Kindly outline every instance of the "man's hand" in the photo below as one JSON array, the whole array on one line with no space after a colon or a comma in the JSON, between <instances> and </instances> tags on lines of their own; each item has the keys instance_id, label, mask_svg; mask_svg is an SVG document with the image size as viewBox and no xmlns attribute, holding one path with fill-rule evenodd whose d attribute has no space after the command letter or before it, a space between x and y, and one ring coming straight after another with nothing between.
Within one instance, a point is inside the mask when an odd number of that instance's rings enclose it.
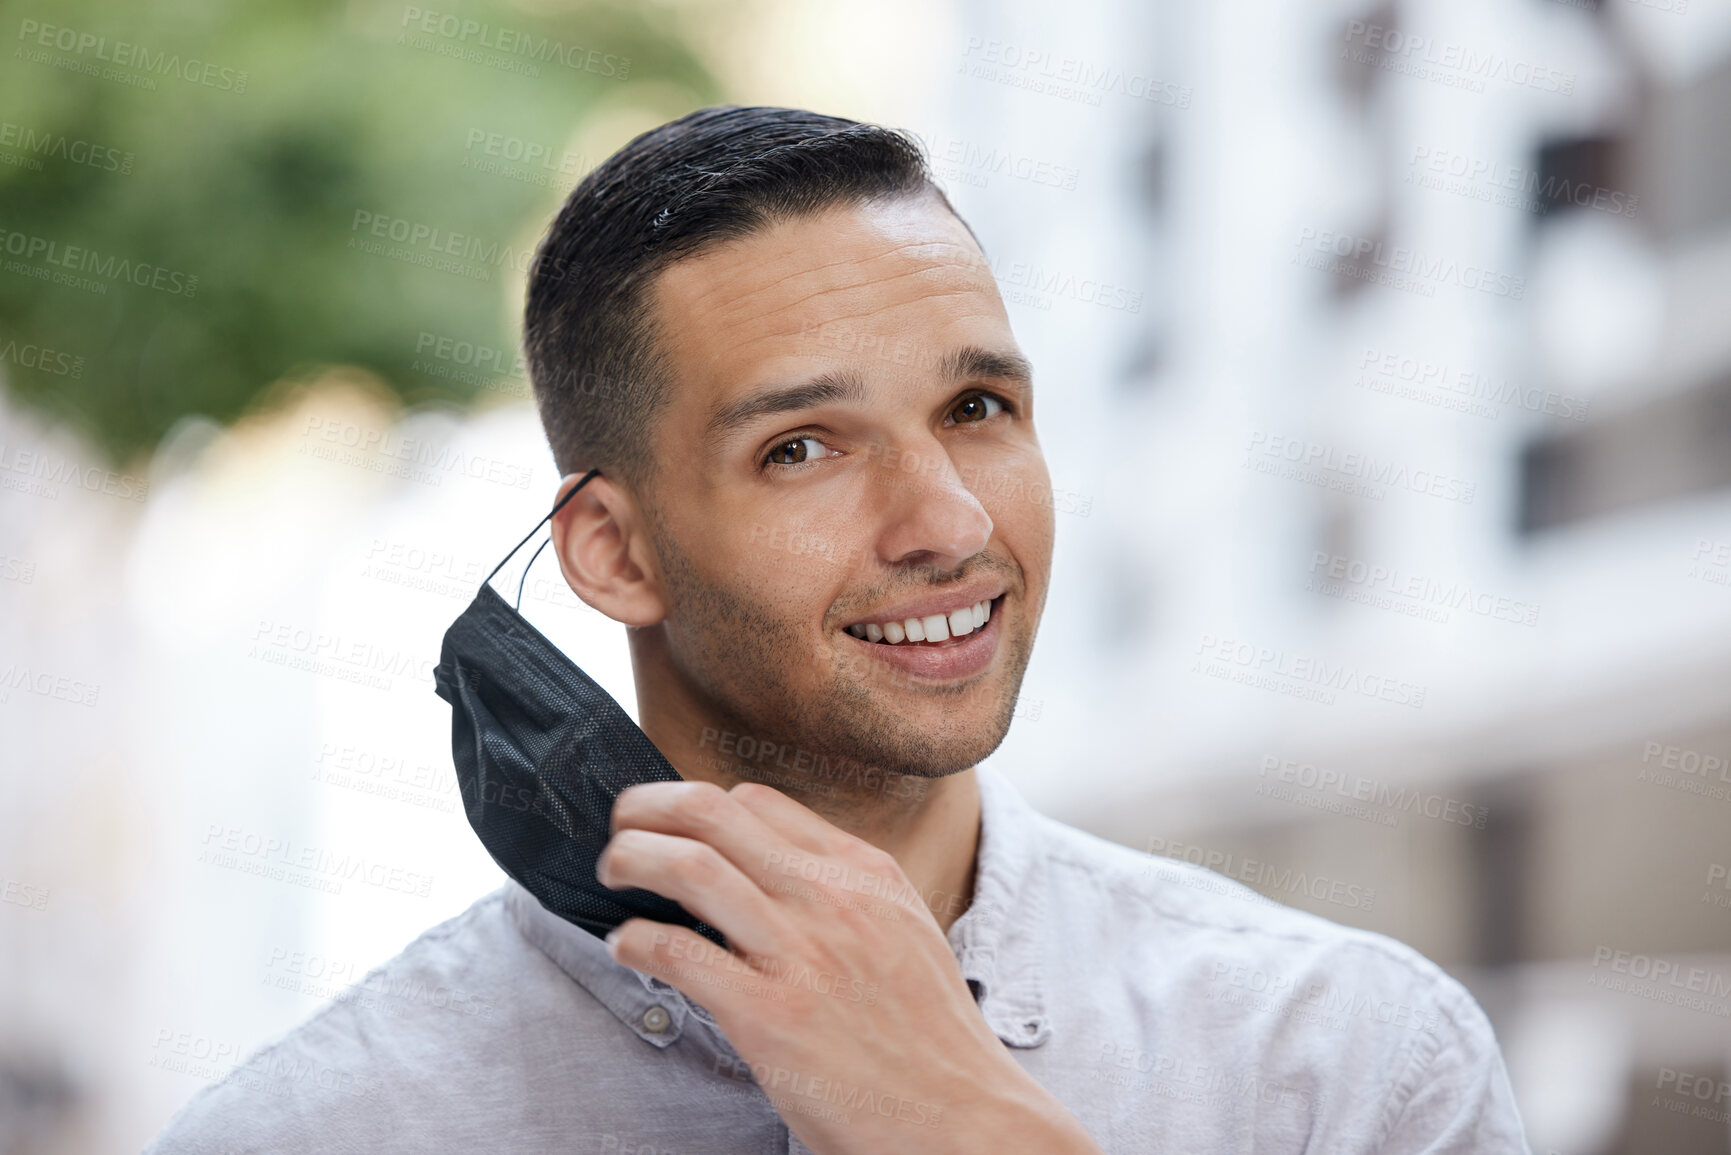
<instances>
[{"instance_id":1,"label":"man's hand","mask_svg":"<svg viewBox=\"0 0 1731 1155\"><path fill-rule=\"evenodd\" d=\"M895 1152L1100 1152L1076 1119L1014 1061L982 1017L941 929L891 855L836 827L773 788L747 782L728 790L707 782L633 785L615 802L612 836L597 869L609 888L640 887L674 900L724 933L732 949L726 951L687 929L644 919L627 920L607 938L614 960L666 981L709 1010L789 1128L818 1155Z\"/></svg>"}]
</instances>

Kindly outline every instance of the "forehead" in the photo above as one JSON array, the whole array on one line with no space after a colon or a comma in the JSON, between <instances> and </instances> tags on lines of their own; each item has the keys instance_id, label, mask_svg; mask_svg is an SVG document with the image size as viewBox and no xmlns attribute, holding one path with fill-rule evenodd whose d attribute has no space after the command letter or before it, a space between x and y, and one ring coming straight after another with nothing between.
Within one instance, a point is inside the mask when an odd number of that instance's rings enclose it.
<instances>
[{"instance_id":1,"label":"forehead","mask_svg":"<svg viewBox=\"0 0 1731 1155\"><path fill-rule=\"evenodd\" d=\"M664 352L669 358L681 395L676 410L699 411L757 385L792 382L851 360L846 350L896 344L928 360L959 344L1000 347L1012 341L1007 317L987 262L964 225L934 197L919 196L838 208L778 223L672 264L658 278L651 296Z\"/></svg>"}]
</instances>

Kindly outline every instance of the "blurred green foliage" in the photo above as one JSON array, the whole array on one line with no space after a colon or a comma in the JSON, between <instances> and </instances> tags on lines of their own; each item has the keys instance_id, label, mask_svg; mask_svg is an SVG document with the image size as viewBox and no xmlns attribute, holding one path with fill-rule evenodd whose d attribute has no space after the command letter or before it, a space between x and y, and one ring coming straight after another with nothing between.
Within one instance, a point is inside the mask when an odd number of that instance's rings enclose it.
<instances>
[{"instance_id":1,"label":"blurred green foliage","mask_svg":"<svg viewBox=\"0 0 1731 1155\"><path fill-rule=\"evenodd\" d=\"M491 369L429 359L429 337L502 351L507 370L519 338L509 310L545 221L595 158L567 155L585 117L635 104L668 116L716 100L716 85L668 12L626 0L574 3L564 10L433 0L415 5L393 0L0 0L0 372L14 394L76 426L118 462L148 449L184 414L231 420L281 377L343 362L376 371L408 402L470 400Z\"/></svg>"}]
</instances>

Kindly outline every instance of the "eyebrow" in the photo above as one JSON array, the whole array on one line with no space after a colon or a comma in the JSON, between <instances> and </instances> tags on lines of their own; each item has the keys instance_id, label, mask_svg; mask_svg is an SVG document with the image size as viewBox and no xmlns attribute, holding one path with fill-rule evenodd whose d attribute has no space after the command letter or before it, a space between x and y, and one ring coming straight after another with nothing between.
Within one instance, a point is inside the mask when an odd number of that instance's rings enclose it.
<instances>
[{"instance_id":1,"label":"eyebrow","mask_svg":"<svg viewBox=\"0 0 1731 1155\"><path fill-rule=\"evenodd\" d=\"M866 392L863 381L854 373L845 370L825 373L807 383L763 391L723 406L710 419L707 432L711 440L719 440L741 426L771 414L804 410L835 402L858 402L864 400Z\"/></svg>"},{"instance_id":2,"label":"eyebrow","mask_svg":"<svg viewBox=\"0 0 1731 1155\"><path fill-rule=\"evenodd\" d=\"M768 415L800 411L838 402L864 402L867 393L863 380L850 369L824 373L807 383L765 390L722 406L708 421L707 436L711 442L720 440L742 426ZM938 371L945 379L956 381L975 378L1003 378L1031 387L1033 370L1027 359L1019 354L990 351L976 346L964 346L947 354L936 362Z\"/></svg>"},{"instance_id":3,"label":"eyebrow","mask_svg":"<svg viewBox=\"0 0 1731 1155\"><path fill-rule=\"evenodd\" d=\"M990 351L976 346L964 346L945 356L939 363L939 370L942 375L953 381L975 378L1000 378L1015 381L1025 386L1032 386L1033 376L1031 363L1020 354Z\"/></svg>"}]
</instances>

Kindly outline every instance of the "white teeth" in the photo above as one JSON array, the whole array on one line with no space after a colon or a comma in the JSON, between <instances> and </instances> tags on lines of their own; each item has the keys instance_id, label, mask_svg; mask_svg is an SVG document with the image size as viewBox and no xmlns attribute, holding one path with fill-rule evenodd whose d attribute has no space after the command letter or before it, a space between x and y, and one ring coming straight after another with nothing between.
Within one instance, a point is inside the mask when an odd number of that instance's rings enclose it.
<instances>
[{"instance_id":1,"label":"white teeth","mask_svg":"<svg viewBox=\"0 0 1731 1155\"><path fill-rule=\"evenodd\" d=\"M876 643L900 644L904 642L941 642L953 637L963 637L981 628L990 620L992 600L988 599L946 614L936 614L893 622L849 625L846 629L852 636Z\"/></svg>"}]
</instances>

